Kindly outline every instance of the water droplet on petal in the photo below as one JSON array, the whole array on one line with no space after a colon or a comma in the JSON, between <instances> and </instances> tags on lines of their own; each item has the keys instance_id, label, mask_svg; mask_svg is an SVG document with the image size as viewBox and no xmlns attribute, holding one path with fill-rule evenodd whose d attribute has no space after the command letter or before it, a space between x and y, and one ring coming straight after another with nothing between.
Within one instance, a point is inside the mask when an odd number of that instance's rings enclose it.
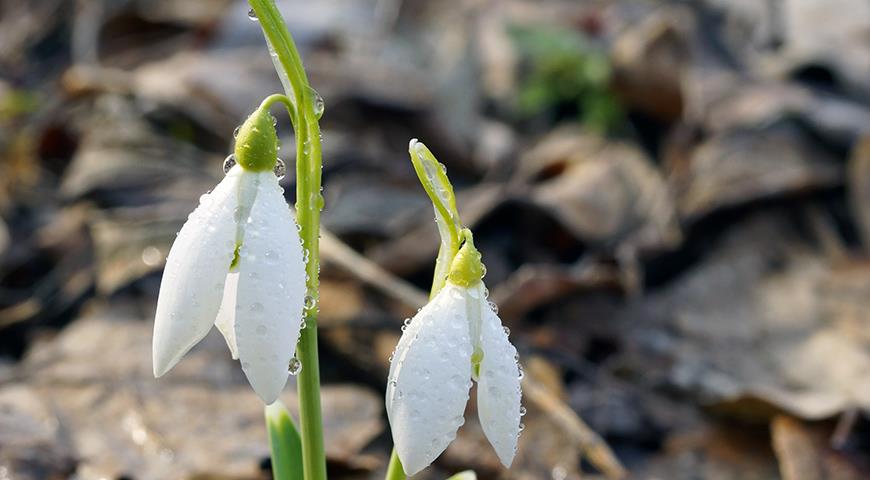
<instances>
[{"instance_id":1,"label":"water droplet on petal","mask_svg":"<svg viewBox=\"0 0 870 480\"><path fill-rule=\"evenodd\" d=\"M509 327L505 326L503 326L503 330L506 336L508 336L510 335L510 331Z\"/></svg>"},{"instance_id":2,"label":"water droplet on petal","mask_svg":"<svg viewBox=\"0 0 870 480\"><path fill-rule=\"evenodd\" d=\"M527 411L526 407L521 405L519 413L521 417L526 415Z\"/></svg>"},{"instance_id":3,"label":"water droplet on petal","mask_svg":"<svg viewBox=\"0 0 870 480\"><path fill-rule=\"evenodd\" d=\"M248 17L251 21L258 21L258 18L254 9L252 8L250 8L247 13Z\"/></svg>"},{"instance_id":4,"label":"water droplet on petal","mask_svg":"<svg viewBox=\"0 0 870 480\"><path fill-rule=\"evenodd\" d=\"M265 253L265 258L268 262L273 263L277 262L280 258L280 254L274 250L270 250Z\"/></svg>"},{"instance_id":5,"label":"water droplet on petal","mask_svg":"<svg viewBox=\"0 0 870 480\"><path fill-rule=\"evenodd\" d=\"M304 305L305 309L310 310L316 306L316 301L314 297L310 295L306 295L304 299Z\"/></svg>"},{"instance_id":6,"label":"water droplet on petal","mask_svg":"<svg viewBox=\"0 0 870 480\"><path fill-rule=\"evenodd\" d=\"M233 154L231 154L225 158L223 165L223 170L226 175L236 164L236 160Z\"/></svg>"},{"instance_id":7,"label":"water droplet on petal","mask_svg":"<svg viewBox=\"0 0 870 480\"><path fill-rule=\"evenodd\" d=\"M412 324L412 318L409 317L405 319L403 323L405 327L410 326L411 322Z\"/></svg>"},{"instance_id":8,"label":"water droplet on petal","mask_svg":"<svg viewBox=\"0 0 870 480\"><path fill-rule=\"evenodd\" d=\"M278 180L282 180L286 174L286 166L284 161L280 159L277 159L275 167L273 168L273 172L276 176Z\"/></svg>"},{"instance_id":9,"label":"water droplet on petal","mask_svg":"<svg viewBox=\"0 0 870 480\"><path fill-rule=\"evenodd\" d=\"M498 312L498 307L493 301L489 301L488 304L489 308L495 313L497 314Z\"/></svg>"},{"instance_id":10,"label":"water droplet on petal","mask_svg":"<svg viewBox=\"0 0 870 480\"><path fill-rule=\"evenodd\" d=\"M300 360L294 356L289 360L288 365L288 373L291 375L297 375L302 369L302 364Z\"/></svg>"},{"instance_id":11,"label":"water droplet on petal","mask_svg":"<svg viewBox=\"0 0 870 480\"><path fill-rule=\"evenodd\" d=\"M525 428L524 422L519 424L518 432L522 432Z\"/></svg>"}]
</instances>

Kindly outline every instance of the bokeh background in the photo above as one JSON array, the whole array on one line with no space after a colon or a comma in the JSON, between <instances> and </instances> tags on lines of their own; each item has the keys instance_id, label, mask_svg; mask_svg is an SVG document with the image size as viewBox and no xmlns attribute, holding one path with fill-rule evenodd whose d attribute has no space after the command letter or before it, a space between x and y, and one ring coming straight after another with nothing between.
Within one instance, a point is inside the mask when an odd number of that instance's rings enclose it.
<instances>
[{"instance_id":1,"label":"bokeh background","mask_svg":"<svg viewBox=\"0 0 870 480\"><path fill-rule=\"evenodd\" d=\"M437 245L433 214L406 155L409 138L420 137L449 169L464 222L472 228L488 269L486 281L523 359L526 424L513 470L503 471L481 433L472 401L458 439L420 479L440 479L469 467L484 479L870 479L870 164L870 4L865 0L528 1L516 0L279 0L315 87L323 96L324 191L321 344L330 479L380 479L391 447L382 398L389 358L404 319L416 310L429 287ZM281 90L257 25L248 18L246 3L232 0L0 0L0 480L268 479L269 465L261 405L215 332L159 382L151 375L150 336L162 264L177 231L202 194L219 182L235 126L267 95ZM293 145L288 120L278 115L284 145ZM292 173L281 181L292 203L295 183ZM283 399L294 410L293 378ZM293 149L281 150L292 172Z\"/></svg>"}]
</instances>

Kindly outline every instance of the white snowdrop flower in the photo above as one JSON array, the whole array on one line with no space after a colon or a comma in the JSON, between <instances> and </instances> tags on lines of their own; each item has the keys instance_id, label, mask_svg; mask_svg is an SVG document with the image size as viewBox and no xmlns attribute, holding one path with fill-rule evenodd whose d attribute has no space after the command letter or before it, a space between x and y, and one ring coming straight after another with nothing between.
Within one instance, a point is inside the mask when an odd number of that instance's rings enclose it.
<instances>
[{"instance_id":1,"label":"white snowdrop flower","mask_svg":"<svg viewBox=\"0 0 870 480\"><path fill-rule=\"evenodd\" d=\"M228 158L225 177L212 192L202 196L199 204L180 231L169 253L159 293L153 337L153 367L156 378L164 375L216 325L224 336L234 359L238 359L251 386L267 405L277 399L287 380L289 363L294 355L302 321L306 291L303 252L295 220L284 198L276 176L277 141L271 115L261 108L240 127L234 155Z\"/></svg>"},{"instance_id":2,"label":"white snowdrop flower","mask_svg":"<svg viewBox=\"0 0 870 480\"><path fill-rule=\"evenodd\" d=\"M478 382L477 396L479 419L485 434L503 464L508 467L514 458L520 429L521 405L520 373L517 354L494 308L487 301L485 287L481 279L483 271L480 257L469 236L452 263L447 283L427 305L420 310L406 328L397 346L391 365L386 395L387 411L397 452L406 473L412 475L430 465L447 447L464 421L464 412L473 380Z\"/></svg>"}]
</instances>

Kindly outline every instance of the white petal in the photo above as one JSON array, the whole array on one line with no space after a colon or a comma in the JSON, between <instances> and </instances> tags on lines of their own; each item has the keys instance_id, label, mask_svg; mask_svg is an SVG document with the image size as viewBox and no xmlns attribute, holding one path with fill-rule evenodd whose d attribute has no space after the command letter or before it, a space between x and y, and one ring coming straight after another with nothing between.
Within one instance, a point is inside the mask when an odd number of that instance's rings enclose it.
<instances>
[{"instance_id":1,"label":"white petal","mask_svg":"<svg viewBox=\"0 0 870 480\"><path fill-rule=\"evenodd\" d=\"M448 285L416 315L400 340L391 367L386 399L387 411L397 452L406 473L413 476L439 456L455 437L457 429L464 421L463 415L471 384L470 362L472 351L466 309L466 297L461 288Z\"/></svg>"},{"instance_id":2,"label":"white petal","mask_svg":"<svg viewBox=\"0 0 870 480\"><path fill-rule=\"evenodd\" d=\"M482 324L481 337L483 353L478 384L478 412L483 431L503 464L509 467L515 455L519 433L521 398L521 389L516 358L517 352L515 347L511 344L499 318L483 299L480 303L482 310Z\"/></svg>"},{"instance_id":3,"label":"white petal","mask_svg":"<svg viewBox=\"0 0 870 480\"><path fill-rule=\"evenodd\" d=\"M239 272L234 272L228 274L219 311L218 311L215 325L224 337L229 348L233 359L238 360L238 354L235 335L236 304L239 276Z\"/></svg>"},{"instance_id":4,"label":"white petal","mask_svg":"<svg viewBox=\"0 0 870 480\"><path fill-rule=\"evenodd\" d=\"M300 332L306 292L303 254L297 227L274 174L270 172L258 173L257 195L245 227L244 240L240 253L238 289L236 303L235 339L242 367L252 387L266 404L270 404L277 399L287 380L289 360L293 357Z\"/></svg>"},{"instance_id":5,"label":"white petal","mask_svg":"<svg viewBox=\"0 0 870 480\"><path fill-rule=\"evenodd\" d=\"M161 376L173 367L183 355L206 335L214 323L222 297L225 281L234 253L235 223L233 213L237 205L236 192L241 170L233 170L218 184L213 193L203 196L200 203L182 227L169 253L161 283L155 317L153 341L153 367L155 376Z\"/></svg>"}]
</instances>

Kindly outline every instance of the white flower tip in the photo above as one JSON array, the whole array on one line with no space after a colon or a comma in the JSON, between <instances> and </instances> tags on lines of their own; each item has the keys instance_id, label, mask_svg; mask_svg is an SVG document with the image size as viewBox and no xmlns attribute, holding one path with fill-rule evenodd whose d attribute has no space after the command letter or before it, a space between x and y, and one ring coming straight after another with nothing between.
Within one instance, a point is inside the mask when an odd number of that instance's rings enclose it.
<instances>
[{"instance_id":1,"label":"white flower tip","mask_svg":"<svg viewBox=\"0 0 870 480\"><path fill-rule=\"evenodd\" d=\"M155 339L153 347L153 373L155 378L160 378L175 366L183 355L184 352L174 354L171 352L167 351L166 347L159 340Z\"/></svg>"},{"instance_id":2,"label":"white flower tip","mask_svg":"<svg viewBox=\"0 0 870 480\"><path fill-rule=\"evenodd\" d=\"M265 405L272 405L277 401L287 381L287 376L280 378L265 378L250 371L243 366L244 371L252 388L261 399Z\"/></svg>"},{"instance_id":3,"label":"white flower tip","mask_svg":"<svg viewBox=\"0 0 870 480\"><path fill-rule=\"evenodd\" d=\"M407 454L403 455L399 452L399 456L404 470L407 476L411 476L415 475L431 464L431 460L427 461L421 458L414 456L410 456Z\"/></svg>"},{"instance_id":4,"label":"white flower tip","mask_svg":"<svg viewBox=\"0 0 870 480\"><path fill-rule=\"evenodd\" d=\"M413 150L415 147L419 142L417 138L412 138L409 142L409 150Z\"/></svg>"}]
</instances>

